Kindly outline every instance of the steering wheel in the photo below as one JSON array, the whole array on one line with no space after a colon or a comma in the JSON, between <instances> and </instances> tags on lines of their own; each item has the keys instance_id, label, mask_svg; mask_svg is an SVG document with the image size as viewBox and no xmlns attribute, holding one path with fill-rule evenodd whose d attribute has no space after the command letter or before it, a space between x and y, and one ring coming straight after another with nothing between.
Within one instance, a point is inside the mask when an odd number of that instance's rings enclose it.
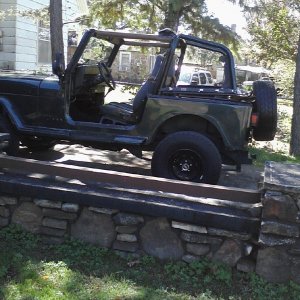
<instances>
[{"instance_id":1,"label":"steering wheel","mask_svg":"<svg viewBox=\"0 0 300 300\"><path fill-rule=\"evenodd\" d=\"M109 87L114 90L116 86L116 84L111 74L111 72L105 63L105 62L102 61L98 63L98 67L101 75L104 81L107 85Z\"/></svg>"}]
</instances>

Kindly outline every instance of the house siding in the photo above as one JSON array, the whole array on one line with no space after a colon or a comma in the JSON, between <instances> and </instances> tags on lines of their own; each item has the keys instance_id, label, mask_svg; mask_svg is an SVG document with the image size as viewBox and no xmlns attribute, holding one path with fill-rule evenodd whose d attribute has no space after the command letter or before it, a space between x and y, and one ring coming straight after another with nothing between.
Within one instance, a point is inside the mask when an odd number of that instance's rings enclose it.
<instances>
[{"instance_id":1,"label":"house siding","mask_svg":"<svg viewBox=\"0 0 300 300\"><path fill-rule=\"evenodd\" d=\"M5 19L4 21L0 21L0 29L3 33L3 44L2 51L0 51L0 68L5 69L10 69L23 70L21 69L35 70L41 67L38 63L38 23L36 20L32 20L28 18L18 16L16 17L10 17ZM49 5L49 0L14 0L10 1L6 0L0 0L0 9L3 10L13 7L19 10L36 9L42 8ZM69 22L75 19L80 13L85 12L84 9L87 8L86 1L70 0L65 0L63 3L63 16L64 22ZM71 24L64 26L64 33L65 45L67 45L67 39L68 27L75 25Z\"/></svg>"},{"instance_id":2,"label":"house siding","mask_svg":"<svg viewBox=\"0 0 300 300\"><path fill-rule=\"evenodd\" d=\"M2 30L3 38L2 40L3 44L2 51L0 51L0 68L14 68L14 63L16 59L15 41L16 31L15 22L16 24L16 18L14 17L9 17L4 21L0 21L0 29ZM4 0L0 1L0 10L5 10L15 6L17 0L3 1Z\"/></svg>"}]
</instances>

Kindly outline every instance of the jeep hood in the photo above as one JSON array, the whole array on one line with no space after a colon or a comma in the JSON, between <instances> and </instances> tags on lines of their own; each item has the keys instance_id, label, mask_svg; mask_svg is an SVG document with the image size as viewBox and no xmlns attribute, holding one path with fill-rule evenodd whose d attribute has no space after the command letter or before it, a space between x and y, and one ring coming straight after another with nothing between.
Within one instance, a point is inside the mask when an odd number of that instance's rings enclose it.
<instances>
[{"instance_id":1,"label":"jeep hood","mask_svg":"<svg viewBox=\"0 0 300 300\"><path fill-rule=\"evenodd\" d=\"M59 86L58 78L54 76L44 75L39 75L27 73L11 72L0 73L0 95L7 94L17 94L26 95L37 96L41 93L39 92L40 88L44 89L57 90Z\"/></svg>"}]
</instances>

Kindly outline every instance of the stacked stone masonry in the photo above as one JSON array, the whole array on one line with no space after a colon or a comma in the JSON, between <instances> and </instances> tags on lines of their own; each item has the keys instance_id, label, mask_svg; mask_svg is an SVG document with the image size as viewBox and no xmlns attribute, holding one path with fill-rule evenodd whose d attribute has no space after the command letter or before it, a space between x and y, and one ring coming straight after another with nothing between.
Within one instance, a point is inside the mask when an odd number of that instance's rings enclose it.
<instances>
[{"instance_id":1,"label":"stacked stone masonry","mask_svg":"<svg viewBox=\"0 0 300 300\"><path fill-rule=\"evenodd\" d=\"M44 243L59 244L71 237L102 247L113 249L118 255L125 256L132 255L137 257L144 254L150 255L162 260L182 260L189 263L206 257L229 265L245 272L253 271L255 267L252 242L253 237L249 234L237 233L215 228L206 227L169 220L165 218L136 215L112 209L93 207L81 207L76 204L51 201L44 199L19 198L3 195L0 199L1 228L11 223L20 225L26 230L40 235Z\"/></svg>"},{"instance_id":2,"label":"stacked stone masonry","mask_svg":"<svg viewBox=\"0 0 300 300\"><path fill-rule=\"evenodd\" d=\"M257 257L256 272L270 282L286 282L290 280L300 284L300 203L300 166L292 164L282 164L270 162L266 164L264 185L265 193L262 201L263 207L261 227L258 241L260 246Z\"/></svg>"},{"instance_id":3,"label":"stacked stone masonry","mask_svg":"<svg viewBox=\"0 0 300 300\"><path fill-rule=\"evenodd\" d=\"M286 282L290 280L300 284L300 166L269 163L266 167L262 198L261 226L257 237L246 233L232 232L227 230L184 223L161 217L153 217L122 212L115 209L81 206L77 204L43 199L32 199L28 197L16 197L4 194L0 196L0 227L4 227L10 224L18 224L26 230L39 235L45 243L58 244L71 237L102 247L113 249L118 254L125 257L129 255L136 257L146 254L162 260L182 260L189 263L205 258L224 263L243 272L255 272L271 282Z\"/></svg>"}]
</instances>

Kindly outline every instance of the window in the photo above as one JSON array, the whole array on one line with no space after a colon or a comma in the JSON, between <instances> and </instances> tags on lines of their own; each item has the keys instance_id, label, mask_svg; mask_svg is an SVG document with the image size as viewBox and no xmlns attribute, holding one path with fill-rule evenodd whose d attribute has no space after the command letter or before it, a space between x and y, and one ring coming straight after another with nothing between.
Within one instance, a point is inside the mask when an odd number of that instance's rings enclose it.
<instances>
[{"instance_id":1,"label":"window","mask_svg":"<svg viewBox=\"0 0 300 300\"><path fill-rule=\"evenodd\" d=\"M43 23L43 21L39 21L38 34L38 63L41 64L51 64L52 60L51 55L50 33L50 28Z\"/></svg>"},{"instance_id":2,"label":"window","mask_svg":"<svg viewBox=\"0 0 300 300\"><path fill-rule=\"evenodd\" d=\"M120 52L120 56L119 69L121 71L130 71L131 61L131 53L129 52Z\"/></svg>"},{"instance_id":3,"label":"window","mask_svg":"<svg viewBox=\"0 0 300 300\"><path fill-rule=\"evenodd\" d=\"M192 78L188 79L187 73L191 74L191 78L195 73L199 77L198 80L197 85L207 86L209 87L214 86L219 87L223 87L225 78L224 77L224 73L225 59L223 54L217 51L206 49L199 47L193 45L187 44L186 50L183 59L179 77L177 83L178 86L183 85L196 85L196 79ZM226 84L230 86L230 78L226 78Z\"/></svg>"},{"instance_id":4,"label":"window","mask_svg":"<svg viewBox=\"0 0 300 300\"><path fill-rule=\"evenodd\" d=\"M213 82L213 81L212 77L210 73L206 73L207 78L209 83L212 84Z\"/></svg>"},{"instance_id":5,"label":"window","mask_svg":"<svg viewBox=\"0 0 300 300\"><path fill-rule=\"evenodd\" d=\"M192 77L191 84L194 85L199 85L199 78L197 73L194 73Z\"/></svg>"},{"instance_id":6,"label":"window","mask_svg":"<svg viewBox=\"0 0 300 300\"><path fill-rule=\"evenodd\" d=\"M204 73L200 73L200 80L201 84L205 85L206 83L206 77Z\"/></svg>"},{"instance_id":7,"label":"window","mask_svg":"<svg viewBox=\"0 0 300 300\"><path fill-rule=\"evenodd\" d=\"M149 58L149 73L152 71L155 63L156 57L155 55L150 55Z\"/></svg>"},{"instance_id":8,"label":"window","mask_svg":"<svg viewBox=\"0 0 300 300\"><path fill-rule=\"evenodd\" d=\"M77 35L76 31L72 30L73 31L68 31L68 46L77 46L78 42L78 33Z\"/></svg>"}]
</instances>

